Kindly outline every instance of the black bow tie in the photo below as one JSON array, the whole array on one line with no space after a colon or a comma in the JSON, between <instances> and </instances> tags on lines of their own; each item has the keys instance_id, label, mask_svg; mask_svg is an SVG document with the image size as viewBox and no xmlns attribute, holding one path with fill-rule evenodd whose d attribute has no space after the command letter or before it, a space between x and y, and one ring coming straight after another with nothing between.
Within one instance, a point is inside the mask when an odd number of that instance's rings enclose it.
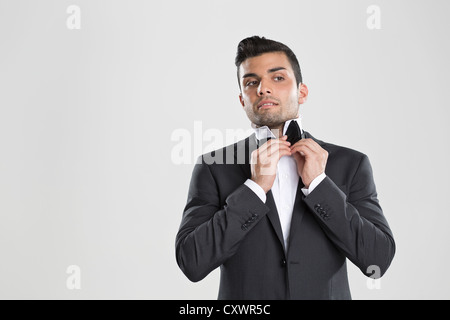
<instances>
[{"instance_id":1,"label":"black bow tie","mask_svg":"<svg viewBox=\"0 0 450 320\"><path fill-rule=\"evenodd\" d=\"M286 135L288 136L287 141L291 142L291 146L295 144L295 143L303 138L305 138L304 137L298 124L295 120L292 120L289 125L288 130L287 128Z\"/></svg>"},{"instance_id":2,"label":"black bow tie","mask_svg":"<svg viewBox=\"0 0 450 320\"><path fill-rule=\"evenodd\" d=\"M302 134L301 130L298 124L295 120L292 120L289 125L288 129L287 129L285 134L288 136L287 141L291 142L291 146L303 138L304 138L304 134ZM271 136L267 138L258 140L258 148L267 141L271 139Z\"/></svg>"}]
</instances>

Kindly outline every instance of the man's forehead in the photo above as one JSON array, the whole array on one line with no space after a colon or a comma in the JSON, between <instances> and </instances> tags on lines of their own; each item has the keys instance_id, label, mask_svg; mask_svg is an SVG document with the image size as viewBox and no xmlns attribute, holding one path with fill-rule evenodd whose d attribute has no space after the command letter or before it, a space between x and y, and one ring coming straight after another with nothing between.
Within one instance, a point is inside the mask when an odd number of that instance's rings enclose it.
<instances>
[{"instance_id":1,"label":"man's forehead","mask_svg":"<svg viewBox=\"0 0 450 320\"><path fill-rule=\"evenodd\" d=\"M240 74L243 75L247 73L259 73L257 74L273 72L275 68L276 69L292 70L289 60L284 52L271 52L269 53L265 53L261 55L249 58L242 62L240 66Z\"/></svg>"}]
</instances>

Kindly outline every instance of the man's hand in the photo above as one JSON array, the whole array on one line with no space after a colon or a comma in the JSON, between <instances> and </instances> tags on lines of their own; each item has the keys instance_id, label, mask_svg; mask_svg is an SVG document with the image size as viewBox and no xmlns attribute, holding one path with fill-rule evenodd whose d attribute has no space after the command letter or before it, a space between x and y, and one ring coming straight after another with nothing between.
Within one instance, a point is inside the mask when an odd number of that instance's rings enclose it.
<instances>
[{"instance_id":1,"label":"man's hand","mask_svg":"<svg viewBox=\"0 0 450 320\"><path fill-rule=\"evenodd\" d=\"M286 135L278 139L270 139L259 148L253 151L251 155L251 179L263 188L264 192L267 193L272 187L276 177L277 166L279 159L283 156L291 156L290 142L286 141L287 137Z\"/></svg>"},{"instance_id":2,"label":"man's hand","mask_svg":"<svg viewBox=\"0 0 450 320\"><path fill-rule=\"evenodd\" d=\"M302 180L306 188L309 188L310 183L318 176L324 172L326 165L328 156L328 152L325 150L311 138L307 138L299 141L290 147L291 153L294 157L296 161L298 173Z\"/></svg>"}]
</instances>

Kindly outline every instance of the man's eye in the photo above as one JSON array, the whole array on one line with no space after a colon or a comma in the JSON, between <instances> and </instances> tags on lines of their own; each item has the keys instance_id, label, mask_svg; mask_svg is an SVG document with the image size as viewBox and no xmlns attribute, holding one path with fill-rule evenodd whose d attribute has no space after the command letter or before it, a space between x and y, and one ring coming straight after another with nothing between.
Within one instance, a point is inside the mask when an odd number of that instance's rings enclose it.
<instances>
[{"instance_id":1,"label":"man's eye","mask_svg":"<svg viewBox=\"0 0 450 320\"><path fill-rule=\"evenodd\" d=\"M246 83L246 86L252 86L257 84L257 81L250 81Z\"/></svg>"},{"instance_id":2,"label":"man's eye","mask_svg":"<svg viewBox=\"0 0 450 320\"><path fill-rule=\"evenodd\" d=\"M280 81L284 80L284 77L280 76L278 76L274 78L276 81Z\"/></svg>"}]
</instances>

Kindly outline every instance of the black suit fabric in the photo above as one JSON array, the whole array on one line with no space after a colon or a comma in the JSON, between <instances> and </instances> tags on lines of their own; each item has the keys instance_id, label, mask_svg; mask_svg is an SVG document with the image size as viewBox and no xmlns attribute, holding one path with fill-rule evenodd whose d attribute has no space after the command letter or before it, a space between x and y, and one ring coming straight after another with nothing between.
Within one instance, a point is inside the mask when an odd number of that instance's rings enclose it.
<instances>
[{"instance_id":1,"label":"black suit fabric","mask_svg":"<svg viewBox=\"0 0 450 320\"><path fill-rule=\"evenodd\" d=\"M221 271L218 299L351 299L346 263L347 259L356 265L365 275L370 276L369 267L375 266L382 276L390 265L395 253L395 244L393 235L379 203L371 166L367 156L357 151L318 140L305 131L305 137L313 139L329 153L325 172L327 176L307 197L300 191L304 184L299 180L290 229L289 248L285 248L276 206L270 190L265 204L244 182L251 177L249 156L257 147L254 134L234 144L201 156L194 167L181 223L176 239L176 259L180 268L191 281L199 281L219 266Z\"/></svg>"}]
</instances>

